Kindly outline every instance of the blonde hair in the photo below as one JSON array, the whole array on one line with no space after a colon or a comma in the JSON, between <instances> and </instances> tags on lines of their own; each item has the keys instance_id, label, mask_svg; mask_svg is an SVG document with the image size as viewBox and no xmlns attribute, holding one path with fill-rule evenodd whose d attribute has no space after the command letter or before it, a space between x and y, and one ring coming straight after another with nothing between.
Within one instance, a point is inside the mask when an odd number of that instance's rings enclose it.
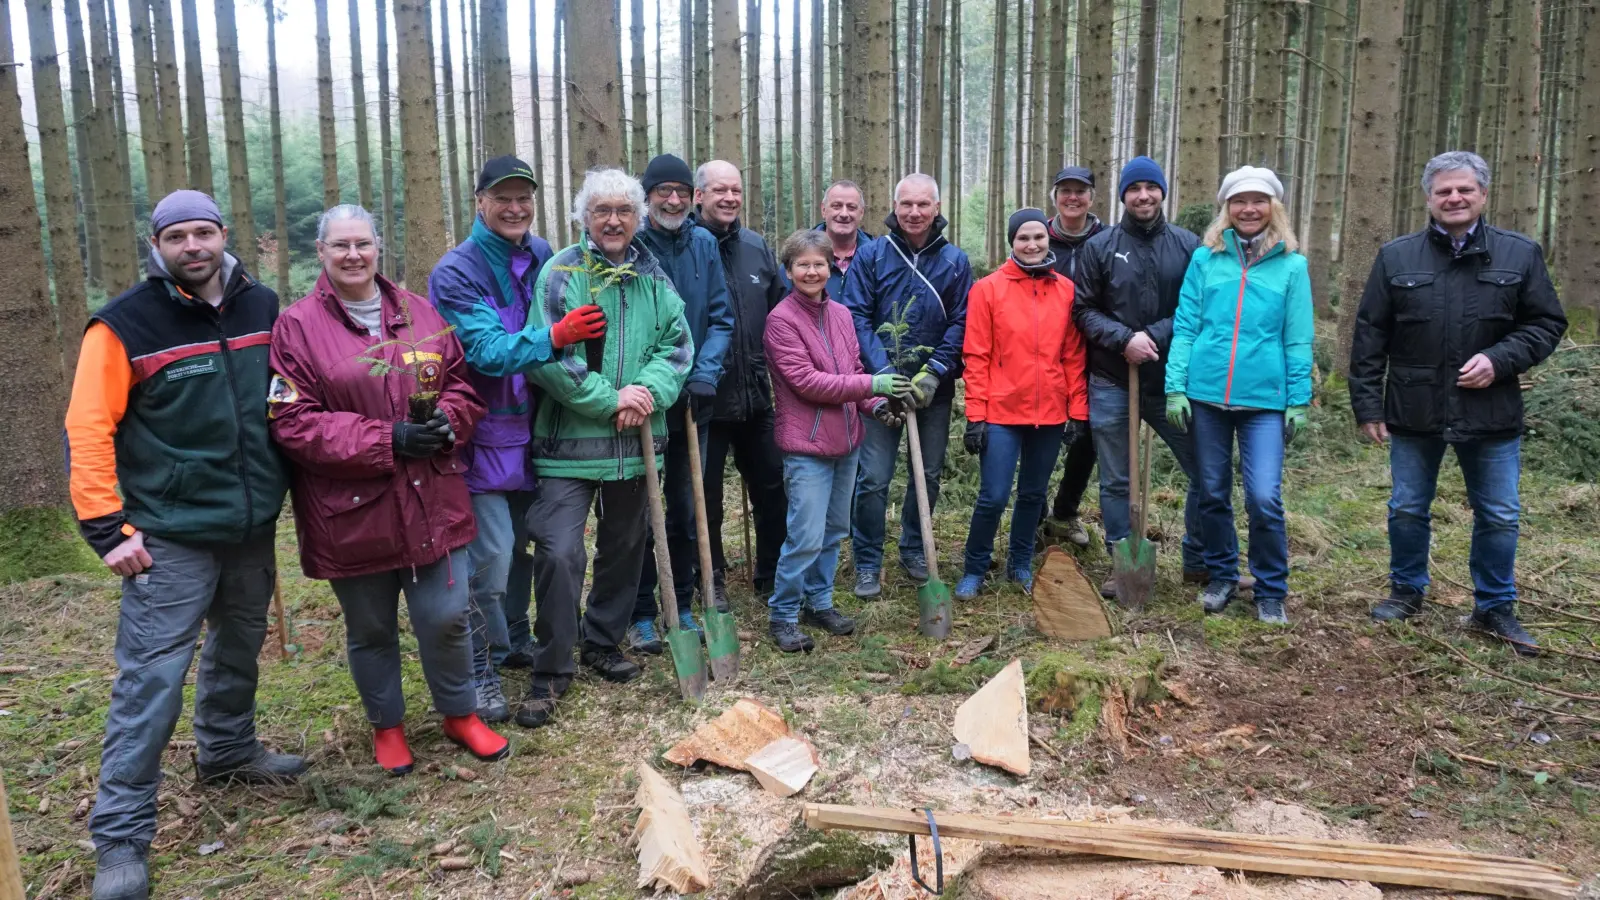
<instances>
[{"instance_id":1,"label":"blonde hair","mask_svg":"<svg viewBox=\"0 0 1600 900\"><path fill-rule=\"evenodd\" d=\"M1294 233L1290 217L1281 201L1270 197L1270 213L1267 225L1261 234L1265 241L1262 247L1269 249L1282 241L1286 252L1291 253L1299 250L1298 240ZM1225 230L1235 227L1229 212L1229 204L1224 202L1203 236L1202 243L1215 252L1226 251L1223 235Z\"/></svg>"}]
</instances>

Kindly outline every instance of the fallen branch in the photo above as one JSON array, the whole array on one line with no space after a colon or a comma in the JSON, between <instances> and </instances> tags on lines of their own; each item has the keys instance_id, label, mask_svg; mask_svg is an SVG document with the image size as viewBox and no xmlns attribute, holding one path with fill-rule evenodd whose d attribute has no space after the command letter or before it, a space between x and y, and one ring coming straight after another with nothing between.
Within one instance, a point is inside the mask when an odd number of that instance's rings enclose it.
<instances>
[{"instance_id":1,"label":"fallen branch","mask_svg":"<svg viewBox=\"0 0 1600 900\"><path fill-rule=\"evenodd\" d=\"M1518 599L1518 603L1563 616L1576 620L1600 625L1600 618L1592 617L1570 612L1562 608L1539 603L1522 596ZM1536 591L1536 588L1529 588Z\"/></svg>"},{"instance_id":2,"label":"fallen branch","mask_svg":"<svg viewBox=\"0 0 1600 900\"><path fill-rule=\"evenodd\" d=\"M1473 661L1465 654L1452 646L1418 630L1418 635L1437 645L1442 647L1473 669L1485 675L1527 688L1571 699L1600 704L1600 696L1569 692L1528 682L1495 672Z\"/></svg>"},{"instance_id":3,"label":"fallen branch","mask_svg":"<svg viewBox=\"0 0 1600 900\"><path fill-rule=\"evenodd\" d=\"M1549 778L1565 778L1573 784L1588 790L1598 790L1599 786L1577 780L1565 775L1537 770L1528 769L1485 758L1457 752L1443 747L1445 753L1458 761L1493 769L1513 772L1532 778L1542 774Z\"/></svg>"}]
</instances>

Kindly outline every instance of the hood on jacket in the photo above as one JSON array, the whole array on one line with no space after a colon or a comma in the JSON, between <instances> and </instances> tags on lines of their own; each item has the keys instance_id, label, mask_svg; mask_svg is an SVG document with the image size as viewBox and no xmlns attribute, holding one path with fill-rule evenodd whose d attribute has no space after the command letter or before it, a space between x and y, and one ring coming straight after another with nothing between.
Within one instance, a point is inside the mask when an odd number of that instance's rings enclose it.
<instances>
[{"instance_id":1,"label":"hood on jacket","mask_svg":"<svg viewBox=\"0 0 1600 900\"><path fill-rule=\"evenodd\" d=\"M147 277L157 278L188 291L169 271L163 257L152 247L148 253L146 268ZM239 259L224 249L222 264L220 268L221 282L225 290L230 283L236 270L240 266Z\"/></svg>"},{"instance_id":2,"label":"hood on jacket","mask_svg":"<svg viewBox=\"0 0 1600 900\"><path fill-rule=\"evenodd\" d=\"M944 232L948 225L948 220L941 213L934 218L930 227L927 243L916 252L925 252L935 249L944 238ZM897 238L909 249L910 243L900 225L896 214L892 212L884 220L889 235Z\"/></svg>"}]
</instances>

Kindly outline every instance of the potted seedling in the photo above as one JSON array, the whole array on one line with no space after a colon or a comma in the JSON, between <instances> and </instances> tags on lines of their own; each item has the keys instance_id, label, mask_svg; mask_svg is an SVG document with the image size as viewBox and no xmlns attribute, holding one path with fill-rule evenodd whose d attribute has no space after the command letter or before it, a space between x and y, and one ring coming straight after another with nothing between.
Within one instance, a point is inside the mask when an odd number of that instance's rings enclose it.
<instances>
[{"instance_id":1,"label":"potted seedling","mask_svg":"<svg viewBox=\"0 0 1600 900\"><path fill-rule=\"evenodd\" d=\"M394 338L371 345L355 360L370 366L369 375L376 378L398 373L411 379L417 388L408 397L408 418L415 424L425 424L435 415L443 376L443 358L441 353L423 350L423 347L455 331L453 325L419 339ZM384 350L391 347L402 348L400 365L384 358ZM409 309L402 300L402 309L407 332L413 334Z\"/></svg>"},{"instance_id":2,"label":"potted seedling","mask_svg":"<svg viewBox=\"0 0 1600 900\"><path fill-rule=\"evenodd\" d=\"M554 265L555 271L584 275L591 303L598 304L600 295L609 288L627 281L637 276L637 272L632 263L615 265L584 248L581 265ZM590 372L599 372L603 365L604 336L585 340L585 363Z\"/></svg>"}]
</instances>

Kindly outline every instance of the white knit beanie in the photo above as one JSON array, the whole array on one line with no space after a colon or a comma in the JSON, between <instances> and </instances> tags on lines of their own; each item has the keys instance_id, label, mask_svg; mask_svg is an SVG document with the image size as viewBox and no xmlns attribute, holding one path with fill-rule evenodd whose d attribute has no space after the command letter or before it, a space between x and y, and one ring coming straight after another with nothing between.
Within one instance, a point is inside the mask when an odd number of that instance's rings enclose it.
<instances>
[{"instance_id":1,"label":"white knit beanie","mask_svg":"<svg viewBox=\"0 0 1600 900\"><path fill-rule=\"evenodd\" d=\"M1271 169L1248 166L1244 166L1227 174L1224 178L1217 196L1219 204L1225 203L1232 197L1238 194L1248 192L1259 192L1282 201L1283 187L1277 175Z\"/></svg>"}]
</instances>

